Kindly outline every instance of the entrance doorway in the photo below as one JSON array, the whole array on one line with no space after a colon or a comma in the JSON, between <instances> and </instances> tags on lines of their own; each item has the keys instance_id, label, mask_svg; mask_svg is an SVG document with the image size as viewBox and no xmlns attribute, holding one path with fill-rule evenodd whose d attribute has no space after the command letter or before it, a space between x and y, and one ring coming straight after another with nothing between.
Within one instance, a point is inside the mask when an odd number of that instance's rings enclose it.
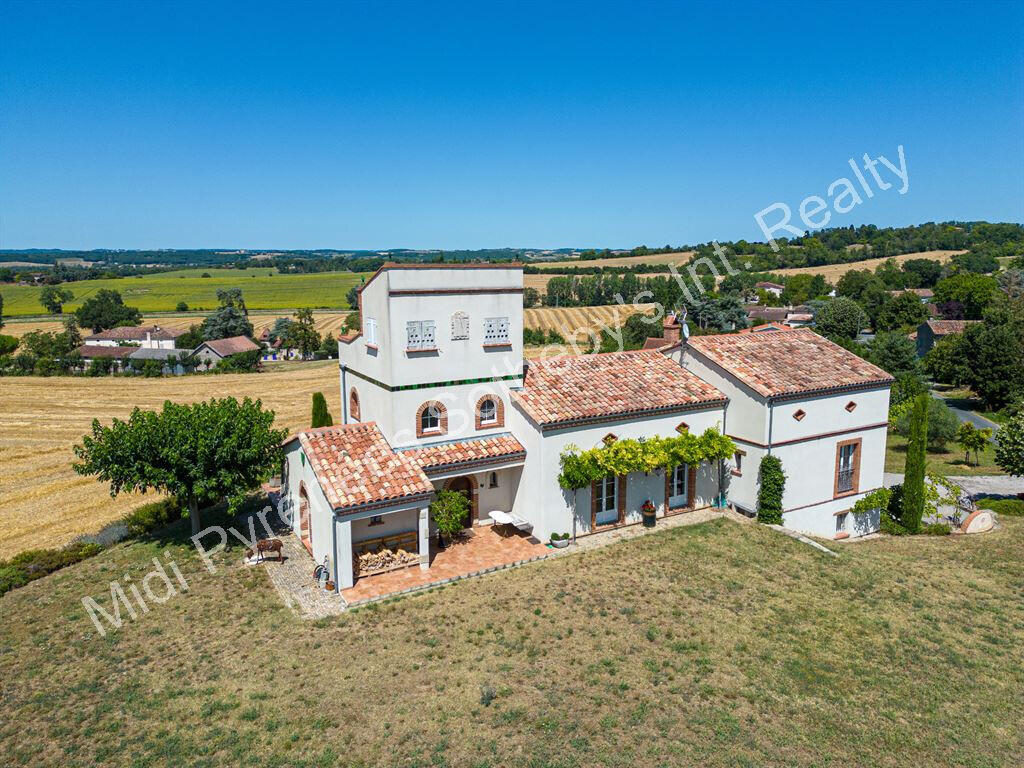
<instances>
[{"instance_id":1,"label":"entrance doorway","mask_svg":"<svg viewBox=\"0 0 1024 768\"><path fill-rule=\"evenodd\" d=\"M463 528L471 528L476 516L476 496L474 492L474 487L475 483L471 478L463 476L463 477L452 478L446 485L446 489L461 493L468 501L468 510L466 516L463 520Z\"/></svg>"}]
</instances>

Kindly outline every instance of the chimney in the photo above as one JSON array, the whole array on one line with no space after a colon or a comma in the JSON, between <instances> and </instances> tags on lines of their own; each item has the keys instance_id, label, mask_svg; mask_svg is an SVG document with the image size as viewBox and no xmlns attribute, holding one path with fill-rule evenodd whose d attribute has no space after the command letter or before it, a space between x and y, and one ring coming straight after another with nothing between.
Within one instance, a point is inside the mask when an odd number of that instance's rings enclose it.
<instances>
[{"instance_id":1,"label":"chimney","mask_svg":"<svg viewBox=\"0 0 1024 768\"><path fill-rule=\"evenodd\" d=\"M667 343L675 344L681 341L681 329L676 317L675 313L670 312L665 318L663 326L663 337Z\"/></svg>"}]
</instances>

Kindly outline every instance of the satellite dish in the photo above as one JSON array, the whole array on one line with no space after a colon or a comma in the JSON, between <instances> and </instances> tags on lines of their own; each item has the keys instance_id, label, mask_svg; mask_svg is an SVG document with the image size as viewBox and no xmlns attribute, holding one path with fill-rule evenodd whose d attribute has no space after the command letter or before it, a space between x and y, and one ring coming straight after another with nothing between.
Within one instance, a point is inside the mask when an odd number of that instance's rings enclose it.
<instances>
[{"instance_id":1,"label":"satellite dish","mask_svg":"<svg viewBox=\"0 0 1024 768\"><path fill-rule=\"evenodd\" d=\"M681 327L682 332L682 336L684 340L688 340L690 336L688 325L684 322Z\"/></svg>"}]
</instances>

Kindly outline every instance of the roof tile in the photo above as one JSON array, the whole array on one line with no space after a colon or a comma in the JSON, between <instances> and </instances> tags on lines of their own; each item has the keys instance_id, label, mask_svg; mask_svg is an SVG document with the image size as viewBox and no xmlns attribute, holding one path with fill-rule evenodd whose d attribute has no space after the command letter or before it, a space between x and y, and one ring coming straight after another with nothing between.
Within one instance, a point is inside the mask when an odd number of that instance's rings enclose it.
<instances>
[{"instance_id":1,"label":"roof tile","mask_svg":"<svg viewBox=\"0 0 1024 768\"><path fill-rule=\"evenodd\" d=\"M883 385L894 381L891 375L809 329L795 329L787 332L697 336L690 339L689 346L726 370L745 384L766 397L874 384Z\"/></svg>"},{"instance_id":2,"label":"roof tile","mask_svg":"<svg viewBox=\"0 0 1024 768\"><path fill-rule=\"evenodd\" d=\"M512 391L512 396L534 421L544 426L612 416L635 414L661 410L677 410L687 406L724 402L726 398L719 390L690 373L658 351L644 350L575 356L563 355L533 362L528 367L522 390Z\"/></svg>"},{"instance_id":3,"label":"roof tile","mask_svg":"<svg viewBox=\"0 0 1024 768\"><path fill-rule=\"evenodd\" d=\"M441 467L456 465L473 464L494 459L505 459L520 455L525 456L526 450L517 439L509 433L481 438L443 443L405 449L399 451L414 461L422 468L427 471Z\"/></svg>"}]
</instances>

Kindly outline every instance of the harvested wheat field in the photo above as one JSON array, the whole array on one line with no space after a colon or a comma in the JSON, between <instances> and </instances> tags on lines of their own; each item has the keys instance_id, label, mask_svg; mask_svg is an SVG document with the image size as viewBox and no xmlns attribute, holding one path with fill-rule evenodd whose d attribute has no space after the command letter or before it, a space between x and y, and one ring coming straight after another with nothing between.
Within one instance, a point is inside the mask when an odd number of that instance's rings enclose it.
<instances>
[{"instance_id":1,"label":"harvested wheat field","mask_svg":"<svg viewBox=\"0 0 1024 768\"><path fill-rule=\"evenodd\" d=\"M629 316L636 313L649 311L654 308L655 304L646 304L636 305L628 304L624 306L615 305L588 307L554 308L532 308L524 311L524 326L531 329L548 330L555 330L568 340L572 336L581 336L590 332L599 332L603 328L616 328L622 325Z\"/></svg>"},{"instance_id":2,"label":"harvested wheat field","mask_svg":"<svg viewBox=\"0 0 1024 768\"><path fill-rule=\"evenodd\" d=\"M532 262L531 265L541 268L554 267L617 267L632 266L640 264L662 265L675 264L684 264L694 255L696 251L687 251L674 253L658 253L632 257L625 256L591 260L581 260L577 259L553 262Z\"/></svg>"},{"instance_id":3,"label":"harvested wheat field","mask_svg":"<svg viewBox=\"0 0 1024 768\"><path fill-rule=\"evenodd\" d=\"M81 534L92 533L154 497L135 495L111 499L106 485L72 471L72 446L88 431L94 417L107 424L112 417L126 417L135 404L144 409L158 409L164 401L187 402L226 396L259 398L278 414L274 425L294 430L309 426L312 393L322 390L333 413L340 412L336 365L333 361L287 364L265 373L208 375L153 379L138 378L36 377L0 378L0 466L4 467L0 483L0 560L28 548L62 546Z\"/></svg>"},{"instance_id":4,"label":"harvested wheat field","mask_svg":"<svg viewBox=\"0 0 1024 768\"><path fill-rule=\"evenodd\" d=\"M912 253L891 257L866 259L861 261L812 267L805 267L769 270L774 274L785 276L799 274L820 274L829 282L833 284L847 272L851 270L872 270L892 257L899 265L911 259L928 259L944 263L950 261L952 257L967 252L962 250L936 250L931 251Z\"/></svg>"},{"instance_id":5,"label":"harvested wheat field","mask_svg":"<svg viewBox=\"0 0 1024 768\"><path fill-rule=\"evenodd\" d=\"M60 332L63 328L61 319L28 319L24 320L4 318L5 325L0 333L18 337L32 331ZM159 325L166 328L186 330L191 326L202 322L206 314L168 314L143 315L142 325ZM329 332L337 336L349 312L329 311L313 312L316 330L322 334ZM278 317L294 317L292 310L249 312L249 320L253 324L256 335L272 325ZM82 335L89 334L87 329Z\"/></svg>"}]
</instances>

